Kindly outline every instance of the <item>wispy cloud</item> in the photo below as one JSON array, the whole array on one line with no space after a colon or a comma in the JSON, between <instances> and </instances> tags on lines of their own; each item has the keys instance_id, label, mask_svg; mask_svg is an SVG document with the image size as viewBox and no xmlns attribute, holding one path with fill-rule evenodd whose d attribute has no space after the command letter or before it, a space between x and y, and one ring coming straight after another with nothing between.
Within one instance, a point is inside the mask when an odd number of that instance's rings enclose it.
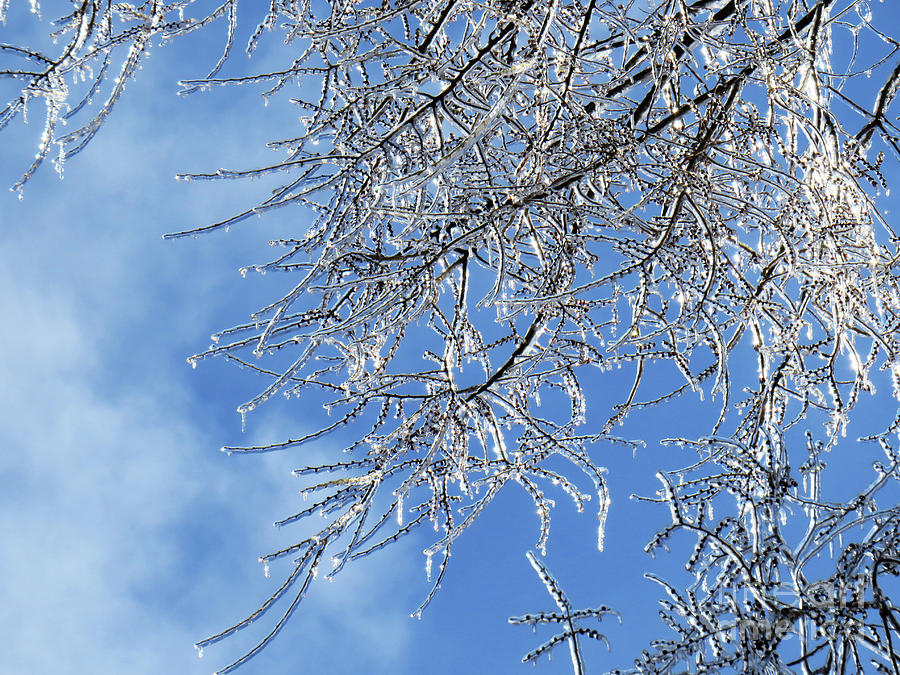
<instances>
[{"instance_id":1,"label":"wispy cloud","mask_svg":"<svg viewBox=\"0 0 900 675\"><path fill-rule=\"evenodd\" d=\"M220 296L226 279L241 283L228 262L246 257L242 236L204 242L204 246L166 244L158 238L175 211L208 215L202 190L176 207L168 205L148 182L149 169L125 169L125 158L143 156L155 176L178 149L172 138L148 139L134 132L147 120L134 111L81 157L62 184L51 175L39 176L21 204L9 195L1 197L0 294L0 567L0 672L33 675L64 673L207 673L233 659L262 634L259 630L211 650L201 662L190 645L251 612L280 581L264 578L254 556L291 543L270 524L295 506L297 485L288 473L299 461L286 457L226 458L216 448L236 438L235 394L214 381L223 371L211 367L192 373L183 360L190 346L203 348L199 337L253 309L253 299ZM391 592L409 569L381 556L349 570L336 582L313 590L304 611L250 672L300 672L387 672L407 657L410 598ZM247 435L267 433L262 424Z\"/></svg>"}]
</instances>

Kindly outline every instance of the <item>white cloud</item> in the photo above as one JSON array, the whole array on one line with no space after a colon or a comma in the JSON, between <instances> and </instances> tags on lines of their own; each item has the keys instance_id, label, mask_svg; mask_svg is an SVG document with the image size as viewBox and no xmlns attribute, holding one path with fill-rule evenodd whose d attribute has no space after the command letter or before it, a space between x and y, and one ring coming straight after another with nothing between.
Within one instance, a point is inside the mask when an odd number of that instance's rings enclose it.
<instances>
[{"instance_id":1,"label":"white cloud","mask_svg":"<svg viewBox=\"0 0 900 675\"><path fill-rule=\"evenodd\" d=\"M4 673L113 673L206 672L245 645L241 640L210 651L210 658L197 662L189 645L251 609L278 580L265 581L253 562L254 547L284 545L284 534L261 529L294 506L296 485L286 471L291 464L286 457L226 458L215 450L214 435L184 415L203 409L173 382L149 380L137 365L133 374L109 370L130 362L122 353L98 354L98 343L115 344L102 334L117 330L115 310L88 312L51 278L17 278L0 272L0 313L5 320L0 336L3 422L0 470L4 491L0 499L0 598L0 634L4 634ZM408 623L400 602L384 603L390 587L404 571L375 562L347 573L341 583L312 592L308 611L297 622L306 629L301 650L296 641L274 646L283 659L309 659L309 651L324 658L334 634L372 648L343 656L345 664L376 653L382 666L401 657ZM131 375L141 379L109 388L110 379ZM141 343L121 347L122 351L141 354ZM127 300L152 310L145 296ZM61 256L62 278L70 261ZM113 309L123 300L110 297ZM147 335L148 346L159 336ZM129 288L124 279L115 288Z\"/></svg>"},{"instance_id":2,"label":"white cloud","mask_svg":"<svg viewBox=\"0 0 900 675\"><path fill-rule=\"evenodd\" d=\"M150 644L136 647L125 642L155 623L133 595L141 580L171 564L173 553L163 531L198 487L182 480L187 461L178 451L199 440L195 431L180 421L158 422L159 408L149 396L134 396L116 402L103 399L84 377L98 364L90 339L68 307L6 277L0 311L9 320L2 334L2 351L6 356L1 379L8 384L0 395L4 416L2 470L6 487L0 516L3 608L0 620L6 644L4 661L15 672L50 673L69 663L86 672L102 672L116 664L161 665ZM153 672L153 667L137 667L138 672ZM174 630L164 626L163 635Z\"/></svg>"},{"instance_id":3,"label":"white cloud","mask_svg":"<svg viewBox=\"0 0 900 675\"><path fill-rule=\"evenodd\" d=\"M201 662L190 645L251 612L281 581L264 578L255 556L284 546L291 533L274 531L270 524L295 506L297 484L288 471L303 460L286 457L226 458L217 447L235 440L235 429L218 428L225 415L237 426L228 386L197 386L203 367L193 374L183 361L186 345L203 348L202 337L252 308L252 300L221 295L225 278L254 290L223 263L244 256L242 237L210 238L200 246L166 244L158 237L177 208L204 214L203 193L191 193L197 202L170 206L144 178L160 168L103 173L123 157L143 153L151 166L175 146L165 137L149 143L132 132L141 122L139 116L109 130L60 184L52 175L39 176L23 202L1 196L0 295L0 486L0 635L4 635L0 671L11 674L208 672L239 656L271 623L209 650ZM405 658L409 629L409 597L391 591L410 569L380 556L348 570L333 584L320 584L279 639L246 672L271 672L270 663L293 673L303 664L317 664L332 672L386 672Z\"/></svg>"}]
</instances>

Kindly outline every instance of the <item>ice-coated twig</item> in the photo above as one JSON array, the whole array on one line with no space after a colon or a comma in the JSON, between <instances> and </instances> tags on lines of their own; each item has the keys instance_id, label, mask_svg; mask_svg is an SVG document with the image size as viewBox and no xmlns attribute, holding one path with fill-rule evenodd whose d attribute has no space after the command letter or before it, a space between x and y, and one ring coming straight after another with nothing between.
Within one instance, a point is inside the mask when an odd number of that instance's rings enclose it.
<instances>
[{"instance_id":1,"label":"ice-coated twig","mask_svg":"<svg viewBox=\"0 0 900 675\"><path fill-rule=\"evenodd\" d=\"M586 637L604 642L609 649L609 643L605 635L592 628L576 625L582 620L591 618L601 621L605 615L615 615L621 623L621 618L617 611L604 606L586 609L574 610L559 583L543 563L529 550L526 557L558 608L560 612L543 612L508 618L510 623L516 625L526 624L534 627L540 624L560 624L561 632L555 635L537 648L526 654L522 659L523 663L536 662L542 654L550 654L554 647L564 642L568 644L573 671L577 675L582 675L586 672L579 644L579 637Z\"/></svg>"}]
</instances>

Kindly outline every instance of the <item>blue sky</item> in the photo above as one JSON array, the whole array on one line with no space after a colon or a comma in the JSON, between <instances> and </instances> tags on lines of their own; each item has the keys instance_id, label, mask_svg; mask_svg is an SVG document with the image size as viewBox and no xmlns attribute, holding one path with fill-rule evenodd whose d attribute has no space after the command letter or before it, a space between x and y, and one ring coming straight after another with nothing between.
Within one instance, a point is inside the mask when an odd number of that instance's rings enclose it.
<instances>
[{"instance_id":1,"label":"blue sky","mask_svg":"<svg viewBox=\"0 0 900 675\"><path fill-rule=\"evenodd\" d=\"M280 584L280 567L267 580L255 557L292 543L290 530L276 531L270 523L295 511L298 483L289 471L337 452L338 440L284 454L227 458L220 446L278 440L314 426L319 414L297 403L275 403L250 418L244 434L234 408L258 391L260 383L250 375L213 360L191 370L184 358L206 347L209 333L239 322L291 280L238 275L238 267L265 259L268 239L302 229L302 215L282 211L211 236L164 243L161 234L229 215L265 194L261 183L185 184L173 181L175 172L251 165L267 158L264 142L293 128L295 112L274 99L267 108L253 91L230 90L177 98L175 80L198 75L217 58L218 33L206 38L156 50L97 139L67 166L63 181L47 165L26 188L24 200L0 190L0 348L5 357L0 363L0 636L0 673L208 673L236 658L262 635L267 622L212 648L199 660L191 644L246 616ZM550 634L506 625L507 616L551 608L551 601L523 556L537 538L537 520L527 496L510 489L466 535L454 555L444 588L419 622L408 617L427 592L422 551L428 539L413 539L346 569L335 582L318 584L280 637L242 673L390 673L527 672L518 659ZM604 624L614 648L587 647L591 671L627 664L655 632L655 587L640 577L650 567L678 581L678 555L654 564L641 550L656 525L665 523L666 509L628 501L630 492L652 493L656 467L681 465L685 456L653 443L660 434L702 435L713 412L687 396L674 406L635 418L632 429L649 430L648 448L634 456L628 448L597 447L598 462L608 466L613 498L605 553L596 551L593 514L578 515L561 496L546 560L578 606L611 605L621 610L625 622ZM13 185L35 150L41 120L26 126L19 119L0 136L0 185ZM616 387L598 375L591 382L595 415L601 416ZM569 673L567 654L561 650L550 663L542 659L538 673ZM31 29L35 24L19 18L0 31ZM871 408L873 417L890 414L892 402ZM257 64L277 61L264 47Z\"/></svg>"}]
</instances>

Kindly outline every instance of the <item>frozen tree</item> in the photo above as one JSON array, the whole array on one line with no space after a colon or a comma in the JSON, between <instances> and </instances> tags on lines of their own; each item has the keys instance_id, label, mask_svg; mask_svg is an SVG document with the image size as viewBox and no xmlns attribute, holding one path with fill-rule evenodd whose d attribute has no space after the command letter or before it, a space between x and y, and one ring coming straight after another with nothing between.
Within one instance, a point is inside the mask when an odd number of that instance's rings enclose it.
<instances>
[{"instance_id":1,"label":"frozen tree","mask_svg":"<svg viewBox=\"0 0 900 675\"><path fill-rule=\"evenodd\" d=\"M290 205L312 215L294 238L275 241L277 256L246 271L287 273L296 281L291 291L252 314L247 323L216 333L212 347L188 359L228 358L267 379L260 393L238 409L244 416L274 396L326 396L329 417L315 433L267 446L225 448L235 454L294 448L347 426L356 440L329 465L305 467L312 502L280 525L323 512L325 527L262 560L292 559L293 570L279 590L245 621L199 644L206 647L284 605L268 638L223 673L253 657L289 618L324 564L328 575L422 527L436 531L425 553L434 584L419 613L440 585L454 543L508 483L528 493L541 518L536 549L545 550L555 492L597 512L600 548L609 498L597 447L641 442L612 435L633 409L664 406L687 391L706 396L718 412L707 438L678 440L699 454L690 468L659 471L660 492L645 498L668 504L672 520L647 547L652 552L682 530L697 538L688 566L697 583L683 590L655 577L665 594L660 615L675 632L637 657L633 672L882 672L900 675L900 618L888 579L900 572L900 513L891 500L900 468L895 439L900 419L869 439L885 450L870 487L845 503L828 501L818 488L828 452L835 450L862 393L874 393L878 371L888 371L892 396L900 398L898 240L880 205L888 189L881 165L900 153L895 96L900 85L900 42L862 0L390 0L273 0L246 47L250 53L270 31L283 39L284 66L276 71L225 76L238 23L238 0L203 8L201 1L118 3L82 0L54 24L54 44L44 49L0 40L0 75L22 85L0 114L0 126L38 106L46 111L36 157L15 190L51 155L60 167L98 132L150 47L222 22L228 27L223 57L206 76L180 82L184 95L218 87L250 86L267 98L292 95L303 122L269 145L282 153L271 165L182 175L183 180L222 180L282 175L282 184L258 204L227 219L167 235L172 238L202 234ZM577 637L596 634L573 623L603 611L574 609L545 566L530 557L562 614L525 615L519 622L562 622L564 631L527 659L565 642L580 673ZM632 380L600 425L587 423L584 372L590 365ZM649 372L676 372L679 380L663 392L646 385ZM749 381L736 366L750 356L758 372ZM822 439L796 442L796 428Z\"/></svg>"}]
</instances>

